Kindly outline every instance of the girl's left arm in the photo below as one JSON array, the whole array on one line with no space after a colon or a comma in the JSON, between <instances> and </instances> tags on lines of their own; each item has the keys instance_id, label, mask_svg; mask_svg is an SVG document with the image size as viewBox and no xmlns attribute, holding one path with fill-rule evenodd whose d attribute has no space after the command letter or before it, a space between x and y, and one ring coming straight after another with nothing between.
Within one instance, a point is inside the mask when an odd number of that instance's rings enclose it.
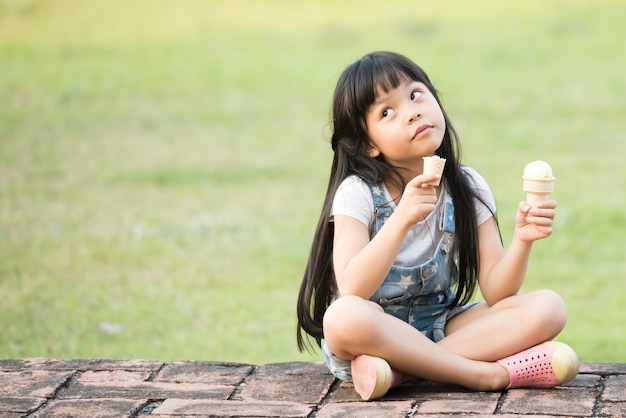
<instances>
[{"instance_id":1,"label":"girl's left arm","mask_svg":"<svg viewBox=\"0 0 626 418\"><path fill-rule=\"evenodd\" d=\"M478 227L479 239L479 283L482 294L487 304L492 305L504 298L517 294L521 288L527 268L533 242L551 235L556 203L553 199L539 203L535 209L525 202L520 202L516 216L516 222L513 237L509 249L505 252L501 244L495 219L493 217Z\"/></svg>"}]
</instances>

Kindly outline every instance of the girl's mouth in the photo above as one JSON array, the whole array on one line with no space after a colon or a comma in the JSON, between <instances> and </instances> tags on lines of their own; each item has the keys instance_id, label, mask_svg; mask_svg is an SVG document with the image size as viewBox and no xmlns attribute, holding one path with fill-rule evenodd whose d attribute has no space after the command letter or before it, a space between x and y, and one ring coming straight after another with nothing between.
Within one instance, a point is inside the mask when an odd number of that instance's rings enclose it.
<instances>
[{"instance_id":1,"label":"girl's mouth","mask_svg":"<svg viewBox=\"0 0 626 418\"><path fill-rule=\"evenodd\" d=\"M413 139L415 139L423 133L423 132L428 130L432 128L432 125L425 124L418 127L413 136Z\"/></svg>"}]
</instances>

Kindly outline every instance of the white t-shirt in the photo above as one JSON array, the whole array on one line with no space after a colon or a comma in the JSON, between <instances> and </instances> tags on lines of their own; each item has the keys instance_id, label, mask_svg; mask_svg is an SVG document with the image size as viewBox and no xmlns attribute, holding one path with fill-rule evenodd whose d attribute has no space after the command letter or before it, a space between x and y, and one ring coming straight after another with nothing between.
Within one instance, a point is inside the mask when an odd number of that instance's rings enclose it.
<instances>
[{"instance_id":1,"label":"white t-shirt","mask_svg":"<svg viewBox=\"0 0 626 418\"><path fill-rule=\"evenodd\" d=\"M440 214L443 209L443 194L448 192L443 181L441 193L434 211L428 215L425 220L414 225L409 231L394 264L401 266L413 266L422 264L431 258L443 234L439 229L439 222ZM335 195L332 208L331 215L343 215L352 217L363 223L367 228L375 221L374 204L369 187L361 178L354 175L345 179L340 185ZM463 174L470 177L470 184L481 198L486 202L488 208L476 198L475 203L477 218L477 225L480 225L488 220L496 210L494 198L487 184L481 175L474 169L465 166L461 168ZM397 207L387 189L383 185L385 200L389 205L392 211Z\"/></svg>"}]
</instances>

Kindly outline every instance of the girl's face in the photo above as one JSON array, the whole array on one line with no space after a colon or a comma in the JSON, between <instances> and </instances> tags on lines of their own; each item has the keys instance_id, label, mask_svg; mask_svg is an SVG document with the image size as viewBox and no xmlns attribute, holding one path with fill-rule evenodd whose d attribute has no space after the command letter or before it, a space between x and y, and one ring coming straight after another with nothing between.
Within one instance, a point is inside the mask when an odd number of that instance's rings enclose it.
<instances>
[{"instance_id":1,"label":"girl's face","mask_svg":"<svg viewBox=\"0 0 626 418\"><path fill-rule=\"evenodd\" d=\"M416 174L421 173L423 166L422 157L433 155L442 143L446 127L444 115L436 99L423 83L411 80L407 80L394 89L386 93L379 89L377 93L375 102L370 107L366 116L367 129L371 142L368 152L370 157L376 157L382 154L388 163L394 166L409 169Z\"/></svg>"}]
</instances>

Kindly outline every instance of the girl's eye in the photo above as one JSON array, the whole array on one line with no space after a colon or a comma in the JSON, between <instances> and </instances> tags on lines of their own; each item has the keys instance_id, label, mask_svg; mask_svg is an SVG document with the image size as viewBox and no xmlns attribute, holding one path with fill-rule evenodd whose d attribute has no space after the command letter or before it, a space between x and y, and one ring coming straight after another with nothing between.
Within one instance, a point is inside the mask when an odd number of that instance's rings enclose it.
<instances>
[{"instance_id":1,"label":"girl's eye","mask_svg":"<svg viewBox=\"0 0 626 418\"><path fill-rule=\"evenodd\" d=\"M391 116L393 112L393 109L389 108L385 108L387 109L384 109L381 115L384 118Z\"/></svg>"},{"instance_id":2,"label":"girl's eye","mask_svg":"<svg viewBox=\"0 0 626 418\"><path fill-rule=\"evenodd\" d=\"M422 92L417 90L411 93L411 100L415 100L416 99L422 95Z\"/></svg>"}]
</instances>

